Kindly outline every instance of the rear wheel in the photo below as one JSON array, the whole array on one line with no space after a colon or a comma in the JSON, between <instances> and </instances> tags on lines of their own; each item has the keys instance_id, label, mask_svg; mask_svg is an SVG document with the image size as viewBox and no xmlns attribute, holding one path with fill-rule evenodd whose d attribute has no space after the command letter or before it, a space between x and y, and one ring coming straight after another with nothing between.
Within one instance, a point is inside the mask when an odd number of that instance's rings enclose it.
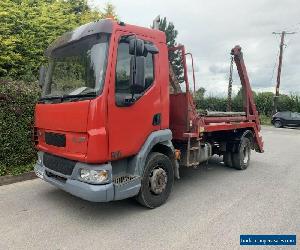
<instances>
[{"instance_id":1,"label":"rear wheel","mask_svg":"<svg viewBox=\"0 0 300 250\"><path fill-rule=\"evenodd\" d=\"M144 172L142 179L141 188L139 193L137 197L137 201L144 206L150 208L154 208L159 206L163 204L168 198L173 186L174 180L174 172L172 164L168 157L158 152L155 152L150 154L147 160Z\"/></svg>"},{"instance_id":2,"label":"rear wheel","mask_svg":"<svg viewBox=\"0 0 300 250\"><path fill-rule=\"evenodd\" d=\"M276 128L281 128L282 126L282 125L281 121L276 121L275 120L274 125Z\"/></svg>"},{"instance_id":3,"label":"rear wheel","mask_svg":"<svg viewBox=\"0 0 300 250\"><path fill-rule=\"evenodd\" d=\"M233 167L239 170L244 170L248 167L250 162L251 148L251 143L249 139L244 137L242 139L237 153L233 153L232 155L232 159Z\"/></svg>"}]
</instances>

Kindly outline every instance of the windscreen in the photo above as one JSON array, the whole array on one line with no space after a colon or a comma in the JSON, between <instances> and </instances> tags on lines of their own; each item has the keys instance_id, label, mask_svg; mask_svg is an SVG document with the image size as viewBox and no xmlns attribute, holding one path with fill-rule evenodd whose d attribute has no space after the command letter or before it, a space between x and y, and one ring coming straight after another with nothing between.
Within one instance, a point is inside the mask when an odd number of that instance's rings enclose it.
<instances>
[{"instance_id":1,"label":"windscreen","mask_svg":"<svg viewBox=\"0 0 300 250\"><path fill-rule=\"evenodd\" d=\"M105 34L96 34L81 39L81 40L74 42L63 47L58 48L52 51L49 60L43 93L43 98L61 96L72 96L94 94L100 93L103 87L106 66L108 46L109 35Z\"/></svg>"}]
</instances>

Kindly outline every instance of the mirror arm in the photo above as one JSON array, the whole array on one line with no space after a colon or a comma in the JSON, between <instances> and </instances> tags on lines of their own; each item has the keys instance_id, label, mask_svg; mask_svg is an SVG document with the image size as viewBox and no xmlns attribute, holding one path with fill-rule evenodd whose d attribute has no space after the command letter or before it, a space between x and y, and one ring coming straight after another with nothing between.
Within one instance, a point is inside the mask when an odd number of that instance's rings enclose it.
<instances>
[{"instance_id":1,"label":"mirror arm","mask_svg":"<svg viewBox=\"0 0 300 250\"><path fill-rule=\"evenodd\" d=\"M136 50L136 40L137 38L135 34L135 41L134 56L134 62L133 67L132 71L133 69L133 75L132 73L133 79L133 87L136 83L136 53L137 55ZM132 94L131 92L132 95L131 96L132 103L134 100L134 86L131 90Z\"/></svg>"}]
</instances>

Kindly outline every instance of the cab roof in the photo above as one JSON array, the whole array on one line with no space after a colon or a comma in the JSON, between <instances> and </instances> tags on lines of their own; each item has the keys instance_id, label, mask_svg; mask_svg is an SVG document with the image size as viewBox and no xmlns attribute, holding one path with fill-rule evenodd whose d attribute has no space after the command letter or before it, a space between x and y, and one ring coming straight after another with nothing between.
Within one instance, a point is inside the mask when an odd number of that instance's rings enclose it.
<instances>
[{"instance_id":1,"label":"cab roof","mask_svg":"<svg viewBox=\"0 0 300 250\"><path fill-rule=\"evenodd\" d=\"M57 48L66 46L66 45L79 40L87 36L99 33L104 33L109 34L113 33L118 30L128 31L134 34L139 34L154 39L158 42L162 43L166 43L166 38L164 33L158 30L126 24L122 22L118 22L112 19L103 19L94 22L88 23L79 27L72 31L67 32L54 41L47 49L45 52L45 56L50 56L52 51Z\"/></svg>"}]
</instances>

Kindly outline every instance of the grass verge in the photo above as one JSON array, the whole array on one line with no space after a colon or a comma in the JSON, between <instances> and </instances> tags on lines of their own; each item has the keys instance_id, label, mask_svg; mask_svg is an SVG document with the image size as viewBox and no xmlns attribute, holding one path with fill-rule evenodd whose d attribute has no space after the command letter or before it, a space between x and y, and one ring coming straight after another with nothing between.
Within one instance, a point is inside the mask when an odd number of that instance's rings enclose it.
<instances>
[{"instance_id":1,"label":"grass verge","mask_svg":"<svg viewBox=\"0 0 300 250\"><path fill-rule=\"evenodd\" d=\"M262 125L272 125L271 122L271 117L267 116L262 114L263 115L260 115L261 126Z\"/></svg>"},{"instance_id":2,"label":"grass verge","mask_svg":"<svg viewBox=\"0 0 300 250\"><path fill-rule=\"evenodd\" d=\"M34 163L30 163L30 164L21 165L21 166L8 167L1 165L0 166L0 176L12 175L15 176L20 175L24 173L32 171L34 167Z\"/></svg>"}]
</instances>

